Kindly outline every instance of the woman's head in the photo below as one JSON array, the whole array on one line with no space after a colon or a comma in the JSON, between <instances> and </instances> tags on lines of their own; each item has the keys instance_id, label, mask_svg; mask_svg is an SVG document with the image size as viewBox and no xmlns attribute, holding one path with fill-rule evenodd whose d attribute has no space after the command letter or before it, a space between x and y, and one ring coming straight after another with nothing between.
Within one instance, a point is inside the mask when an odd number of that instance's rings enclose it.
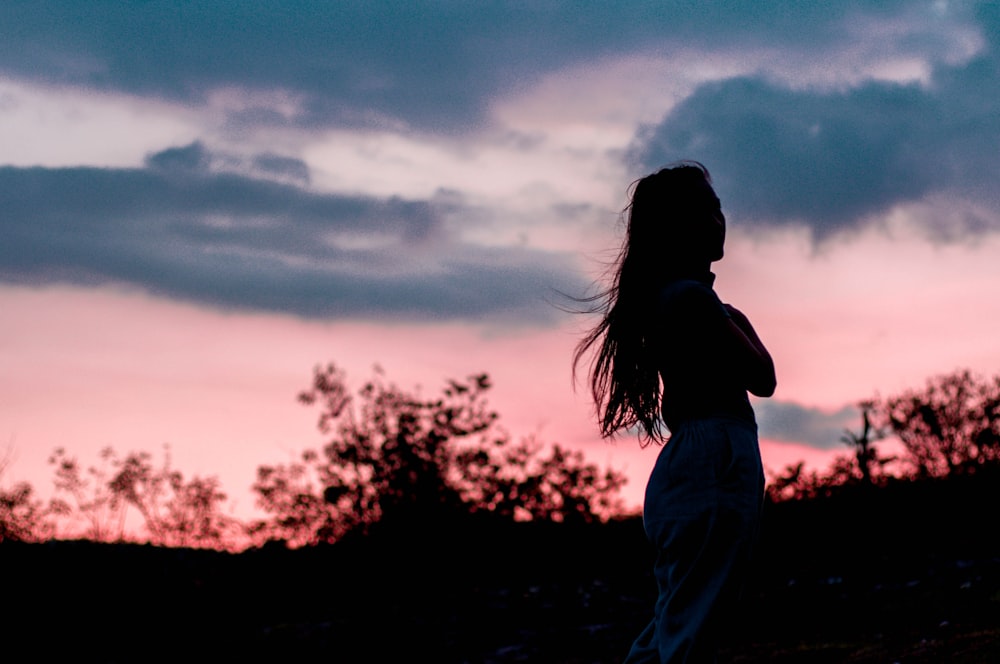
<instances>
[{"instance_id":1,"label":"woman's head","mask_svg":"<svg viewBox=\"0 0 1000 664\"><path fill-rule=\"evenodd\" d=\"M601 431L607 437L621 430L639 426L648 440L662 440L660 413L660 380L655 359L653 303L660 288L671 278L698 275L706 271L712 262L722 258L725 235L725 221L707 169L698 162L681 162L638 180L635 184L627 211L627 232L608 288L594 299L602 299L603 318L577 346L573 367L595 346L597 351L591 365L591 390L599 412Z\"/></svg>"},{"instance_id":2,"label":"woman's head","mask_svg":"<svg viewBox=\"0 0 1000 664\"><path fill-rule=\"evenodd\" d=\"M650 266L666 266L666 269L682 271L694 268L702 269L722 258L725 238L725 218L721 211L720 202L711 185L711 178L706 168L698 162L683 162L649 175L636 182L628 212L626 251Z\"/></svg>"}]
</instances>

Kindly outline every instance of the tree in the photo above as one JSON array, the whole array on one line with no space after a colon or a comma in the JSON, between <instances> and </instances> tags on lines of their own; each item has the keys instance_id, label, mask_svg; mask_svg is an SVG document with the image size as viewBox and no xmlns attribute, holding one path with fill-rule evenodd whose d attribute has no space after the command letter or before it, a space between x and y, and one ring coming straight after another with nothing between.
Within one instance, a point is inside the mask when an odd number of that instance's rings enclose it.
<instances>
[{"instance_id":1,"label":"tree","mask_svg":"<svg viewBox=\"0 0 1000 664\"><path fill-rule=\"evenodd\" d=\"M10 487L0 486L0 542L5 540L18 541L40 541L50 535L52 526L48 519L49 513L44 507L42 501L35 497L33 488L26 482L19 482ZM10 455L5 455L0 461L0 479L1 481L10 462Z\"/></svg>"},{"instance_id":2,"label":"tree","mask_svg":"<svg viewBox=\"0 0 1000 664\"><path fill-rule=\"evenodd\" d=\"M121 457L109 446L100 452L100 465L88 467L85 474L76 458L69 456L63 448L56 449L49 461L56 466L55 488L57 496L50 502L50 511L63 516L75 516L85 522L84 536L95 541L120 541L125 539L129 507L137 512L150 542L164 546L187 547L237 548L244 536L244 528L236 519L225 515L220 509L226 498L216 477L185 479L182 473L172 468L168 449L161 467L154 467L151 454L144 452L133 452Z\"/></svg>"},{"instance_id":3,"label":"tree","mask_svg":"<svg viewBox=\"0 0 1000 664\"><path fill-rule=\"evenodd\" d=\"M578 450L570 451L557 444L551 446L547 454L543 454L544 446L531 437L515 445L502 437L492 457L475 448L460 454L458 465L463 471L463 500L472 512L487 511L516 520L545 520L561 522L590 522L605 520L622 512L625 506L617 493L626 482L623 474L607 469L601 470L595 464L587 463L582 452ZM467 457L477 456L473 461Z\"/></svg>"},{"instance_id":4,"label":"tree","mask_svg":"<svg viewBox=\"0 0 1000 664\"><path fill-rule=\"evenodd\" d=\"M331 438L320 451L306 450L298 462L260 467L254 488L259 506L272 516L254 525L254 536L283 539L294 545L332 541L350 532L367 532L375 523L420 524L461 514L489 512L512 518L590 521L605 518L621 508L616 495L625 482L624 475L586 463L582 455L555 446L546 457L541 454L542 446L530 440L515 445L499 426L497 414L489 408L485 396L492 384L485 373L460 381L450 380L437 398L425 398L386 382L380 369L353 397L349 392L345 374L333 364L315 369L312 385L298 396L302 404L319 407L318 428Z\"/></svg>"},{"instance_id":5,"label":"tree","mask_svg":"<svg viewBox=\"0 0 1000 664\"><path fill-rule=\"evenodd\" d=\"M876 409L883 423L900 439L907 451L907 460L918 478L939 477L974 473L982 466L1000 461L1000 376L989 379L980 379L967 370L961 370L930 379L924 389L908 391L877 404Z\"/></svg>"},{"instance_id":6,"label":"tree","mask_svg":"<svg viewBox=\"0 0 1000 664\"><path fill-rule=\"evenodd\" d=\"M862 427L860 433L855 434L852 430L846 430L839 440L853 449L857 468L860 473L860 480L863 485L870 486L874 484L876 478L880 476L886 463L891 462L892 458L880 458L875 447L874 443L883 438L885 434L882 430L872 425L872 414L875 408L875 401L867 400L859 404L862 416Z\"/></svg>"},{"instance_id":7,"label":"tree","mask_svg":"<svg viewBox=\"0 0 1000 664\"><path fill-rule=\"evenodd\" d=\"M125 521L127 504L114 495L109 485L108 466L116 456L111 448L104 448L100 454L102 465L88 467L85 472L76 458L68 455L64 448L56 448L48 462L55 467L55 496L49 504L53 512L64 517L73 517L84 522L83 536L94 541L117 541L124 537Z\"/></svg>"},{"instance_id":8,"label":"tree","mask_svg":"<svg viewBox=\"0 0 1000 664\"><path fill-rule=\"evenodd\" d=\"M768 497L775 502L816 498L823 496L830 496L842 489L854 486L873 486L886 480L885 465L895 460L894 457L880 457L874 444L885 436L884 432L873 424L872 419L876 406L874 401L868 400L860 403L862 425L859 434L846 428L839 440L853 449L853 457L837 455L825 472L806 471L804 461L786 466L783 472L771 477L767 487Z\"/></svg>"},{"instance_id":9,"label":"tree","mask_svg":"<svg viewBox=\"0 0 1000 664\"><path fill-rule=\"evenodd\" d=\"M839 489L858 481L858 472L853 460L845 456L836 456L825 474L821 474L815 470L806 470L804 461L787 465L782 473L772 476L766 487L766 493L772 502L780 502L788 500L806 500L831 496Z\"/></svg>"}]
</instances>

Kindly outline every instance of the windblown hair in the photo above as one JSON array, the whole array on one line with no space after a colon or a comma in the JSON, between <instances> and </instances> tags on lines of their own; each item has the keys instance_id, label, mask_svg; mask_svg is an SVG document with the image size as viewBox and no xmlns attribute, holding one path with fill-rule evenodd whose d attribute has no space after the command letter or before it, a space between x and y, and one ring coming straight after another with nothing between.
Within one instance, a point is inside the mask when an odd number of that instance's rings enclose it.
<instances>
[{"instance_id":1,"label":"windblown hair","mask_svg":"<svg viewBox=\"0 0 1000 664\"><path fill-rule=\"evenodd\" d=\"M620 430L640 427L640 445L664 441L661 413L662 393L654 340L655 304L660 290L673 273L686 263L697 229L696 218L700 202L693 192L711 181L708 170L700 163L685 160L634 182L630 202L623 212L626 219L626 234L616 260L609 268L610 286L585 301L596 303L591 311L602 315L601 321L577 344L573 360L574 376L580 362L593 349L597 349L590 366L590 388L596 406L602 437L610 437Z\"/></svg>"}]
</instances>

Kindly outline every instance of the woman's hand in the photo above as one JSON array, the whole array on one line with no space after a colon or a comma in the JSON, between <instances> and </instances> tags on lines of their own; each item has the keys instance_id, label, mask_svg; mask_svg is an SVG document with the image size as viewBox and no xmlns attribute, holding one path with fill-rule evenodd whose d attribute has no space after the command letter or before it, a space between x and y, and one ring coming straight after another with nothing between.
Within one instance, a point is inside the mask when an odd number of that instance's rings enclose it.
<instances>
[{"instance_id":1,"label":"woman's hand","mask_svg":"<svg viewBox=\"0 0 1000 664\"><path fill-rule=\"evenodd\" d=\"M756 333L749 320L743 313L731 305L723 303L723 306L729 315L731 322L730 330L739 350L740 364L743 366L747 389L756 396L769 397L773 395L776 387L776 379L773 361L766 348Z\"/></svg>"}]
</instances>

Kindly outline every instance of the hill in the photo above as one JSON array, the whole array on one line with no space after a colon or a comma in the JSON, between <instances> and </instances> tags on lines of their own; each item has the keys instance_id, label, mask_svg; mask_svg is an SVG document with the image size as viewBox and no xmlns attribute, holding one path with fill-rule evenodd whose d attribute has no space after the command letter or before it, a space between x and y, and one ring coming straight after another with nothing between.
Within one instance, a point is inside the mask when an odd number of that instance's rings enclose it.
<instances>
[{"instance_id":1,"label":"hill","mask_svg":"<svg viewBox=\"0 0 1000 664\"><path fill-rule=\"evenodd\" d=\"M333 545L291 550L278 543L237 553L78 541L0 544L0 560L5 571L3 618L6 651L55 655L85 654L96 661L122 662L179 657L200 662L221 657L299 661L318 657L343 662L431 659L438 662L618 662L649 617L655 592L649 571L651 556L638 517L599 524L522 523L473 516L462 520L383 529ZM981 478L961 479L899 483L877 490L848 489L828 498L766 505L755 578L744 594L743 621L723 650L723 663L857 662L1000 662L1000 551L996 544L997 483Z\"/></svg>"}]
</instances>

